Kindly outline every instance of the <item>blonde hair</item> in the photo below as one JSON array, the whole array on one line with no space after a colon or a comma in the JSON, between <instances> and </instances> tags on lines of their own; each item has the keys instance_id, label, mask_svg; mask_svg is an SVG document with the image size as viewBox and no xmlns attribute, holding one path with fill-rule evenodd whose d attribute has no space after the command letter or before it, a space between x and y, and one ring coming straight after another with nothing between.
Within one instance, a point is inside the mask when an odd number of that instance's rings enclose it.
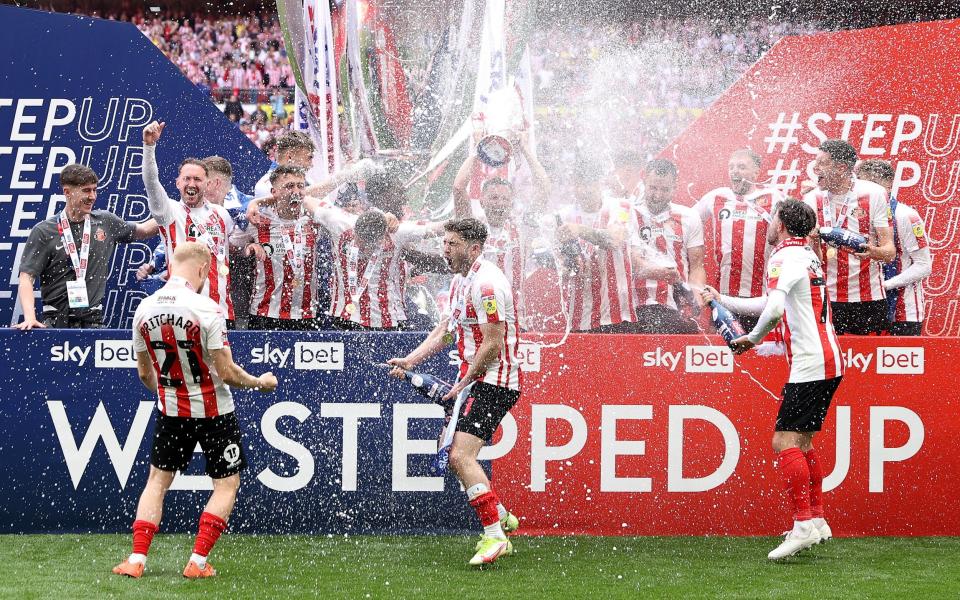
<instances>
[{"instance_id":1,"label":"blonde hair","mask_svg":"<svg viewBox=\"0 0 960 600\"><path fill-rule=\"evenodd\" d=\"M173 262L176 264L182 264L188 262L195 262L199 264L205 263L209 263L211 259L211 254L207 245L199 242L181 242L176 248L173 254Z\"/></svg>"}]
</instances>

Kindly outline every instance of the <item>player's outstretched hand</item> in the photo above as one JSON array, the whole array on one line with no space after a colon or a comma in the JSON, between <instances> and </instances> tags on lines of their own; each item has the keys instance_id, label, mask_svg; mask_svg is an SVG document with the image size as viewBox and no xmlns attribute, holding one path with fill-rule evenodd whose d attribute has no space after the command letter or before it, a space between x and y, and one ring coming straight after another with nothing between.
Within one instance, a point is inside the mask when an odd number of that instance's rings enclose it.
<instances>
[{"instance_id":1,"label":"player's outstretched hand","mask_svg":"<svg viewBox=\"0 0 960 600\"><path fill-rule=\"evenodd\" d=\"M734 354L740 355L751 349L756 345L745 335L733 340L730 344L731 349Z\"/></svg>"},{"instance_id":2,"label":"player's outstretched hand","mask_svg":"<svg viewBox=\"0 0 960 600\"><path fill-rule=\"evenodd\" d=\"M404 371L409 370L412 366L406 358L391 358L386 363L394 367L389 373L390 376L403 380L405 377Z\"/></svg>"},{"instance_id":3,"label":"player's outstretched hand","mask_svg":"<svg viewBox=\"0 0 960 600\"><path fill-rule=\"evenodd\" d=\"M155 145L159 139L165 126L164 122L153 121L143 129L143 142L147 145Z\"/></svg>"},{"instance_id":4,"label":"player's outstretched hand","mask_svg":"<svg viewBox=\"0 0 960 600\"><path fill-rule=\"evenodd\" d=\"M258 391L265 393L274 392L278 385L278 381L275 375L268 371L258 377L259 383L257 387Z\"/></svg>"}]
</instances>

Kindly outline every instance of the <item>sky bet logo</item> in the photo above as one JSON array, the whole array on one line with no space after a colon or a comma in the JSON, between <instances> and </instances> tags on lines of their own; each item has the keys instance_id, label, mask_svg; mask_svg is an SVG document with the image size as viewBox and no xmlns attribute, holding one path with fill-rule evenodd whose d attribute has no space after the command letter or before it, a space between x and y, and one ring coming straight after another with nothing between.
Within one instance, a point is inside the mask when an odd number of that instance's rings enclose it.
<instances>
[{"instance_id":1,"label":"sky bet logo","mask_svg":"<svg viewBox=\"0 0 960 600\"><path fill-rule=\"evenodd\" d=\"M263 347L253 348L251 352L251 363L256 364L268 364L277 366L281 368L285 367L288 361L291 350L278 347L272 347L268 341Z\"/></svg>"},{"instance_id":2,"label":"sky bet logo","mask_svg":"<svg viewBox=\"0 0 960 600\"><path fill-rule=\"evenodd\" d=\"M733 355L726 346L687 346L684 352L671 352L658 347L656 350L642 353L643 367L663 367L672 372L679 368L681 357L684 357L684 371L695 373L733 373Z\"/></svg>"},{"instance_id":3,"label":"sky bet logo","mask_svg":"<svg viewBox=\"0 0 960 600\"><path fill-rule=\"evenodd\" d=\"M344 346L342 342L296 342L293 349L273 346L268 342L261 347L253 348L251 352L251 364L266 364L282 368L287 367L293 353L293 367L298 370L344 370Z\"/></svg>"},{"instance_id":4,"label":"sky bet logo","mask_svg":"<svg viewBox=\"0 0 960 600\"><path fill-rule=\"evenodd\" d=\"M94 348L94 366L98 368L136 368L136 355L131 341L123 340L96 340ZM90 357L91 347L72 345L67 341L61 345L55 346L50 349L51 362L72 362L82 367L87 364Z\"/></svg>"},{"instance_id":5,"label":"sky bet logo","mask_svg":"<svg viewBox=\"0 0 960 600\"><path fill-rule=\"evenodd\" d=\"M73 362L81 366L85 366L91 350L90 346L83 346L71 345L68 340L61 345L55 346L50 349L51 362Z\"/></svg>"}]
</instances>

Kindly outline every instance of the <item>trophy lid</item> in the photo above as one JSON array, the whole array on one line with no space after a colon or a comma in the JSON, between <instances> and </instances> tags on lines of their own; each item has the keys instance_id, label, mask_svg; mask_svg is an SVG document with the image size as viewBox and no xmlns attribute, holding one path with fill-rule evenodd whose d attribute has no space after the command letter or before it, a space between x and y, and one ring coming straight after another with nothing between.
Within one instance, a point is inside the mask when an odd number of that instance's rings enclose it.
<instances>
[{"instance_id":1,"label":"trophy lid","mask_svg":"<svg viewBox=\"0 0 960 600\"><path fill-rule=\"evenodd\" d=\"M480 141L477 147L477 157L484 163L492 167L497 168L501 167L509 161L511 153L511 143L504 137L496 134L486 136Z\"/></svg>"}]
</instances>

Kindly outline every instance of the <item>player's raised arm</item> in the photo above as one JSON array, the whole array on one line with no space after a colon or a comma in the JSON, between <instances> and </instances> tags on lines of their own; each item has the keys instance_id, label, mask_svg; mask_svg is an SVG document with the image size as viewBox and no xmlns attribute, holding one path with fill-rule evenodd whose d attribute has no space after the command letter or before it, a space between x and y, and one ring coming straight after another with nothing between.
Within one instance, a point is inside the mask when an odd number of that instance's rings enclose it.
<instances>
[{"instance_id":1,"label":"player's raised arm","mask_svg":"<svg viewBox=\"0 0 960 600\"><path fill-rule=\"evenodd\" d=\"M174 201L168 196L159 179L159 171L156 158L156 145L161 136L165 126L164 122L153 121L143 129L143 167L142 176L147 195L148 205L152 216L160 226L169 224L173 218L170 206Z\"/></svg>"}]
</instances>

